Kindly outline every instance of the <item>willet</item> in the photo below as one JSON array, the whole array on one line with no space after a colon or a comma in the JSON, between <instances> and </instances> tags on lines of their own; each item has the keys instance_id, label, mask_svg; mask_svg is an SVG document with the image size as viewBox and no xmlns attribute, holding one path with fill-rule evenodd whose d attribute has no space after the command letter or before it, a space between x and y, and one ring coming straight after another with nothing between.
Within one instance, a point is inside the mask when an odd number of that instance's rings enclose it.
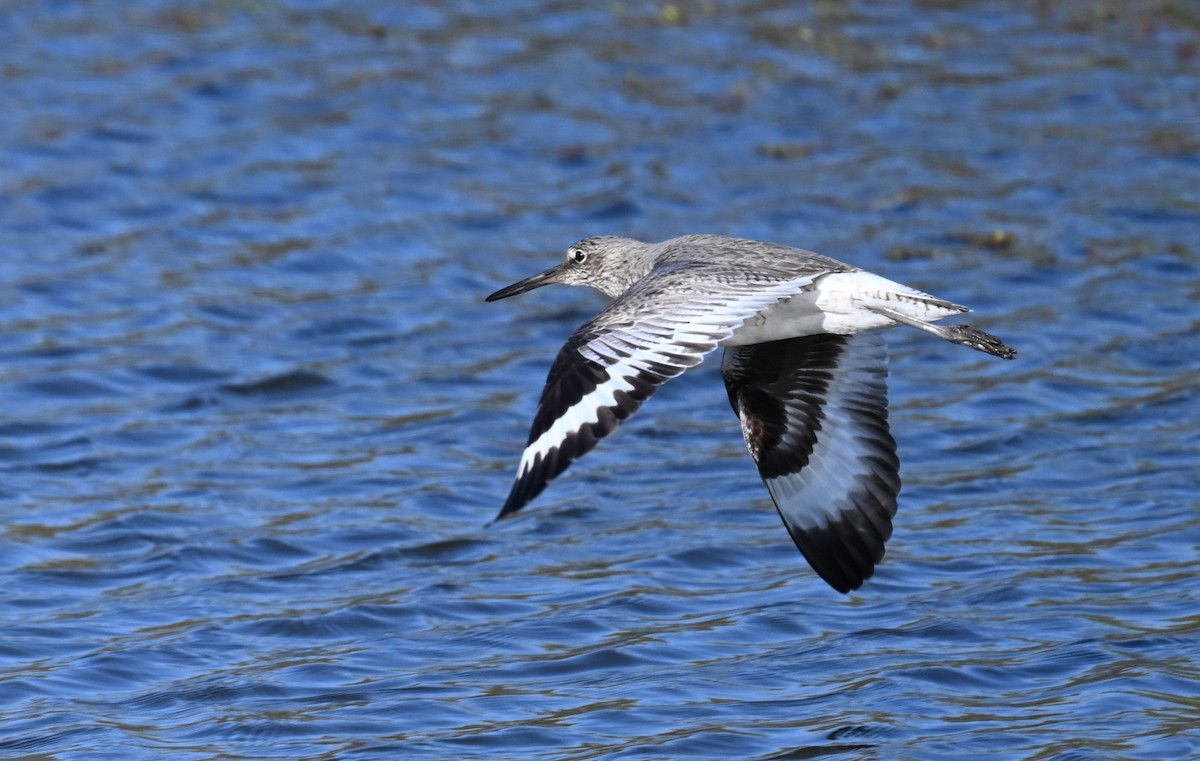
<instances>
[{"instance_id":1,"label":"willet","mask_svg":"<svg viewBox=\"0 0 1200 761\"><path fill-rule=\"evenodd\" d=\"M632 414L665 382L696 365L719 346L725 347L722 370L731 406L739 417L746 445L795 544L817 573L840 593L856 589L872 575L891 533L900 485L896 446L888 425L886 347L877 329L903 324L1008 360L1016 353L993 335L967 326L939 326L932 322L969 309L818 254L782 245L715 235L689 235L654 244L613 236L587 238L569 247L564 263L490 294L490 302L554 283L591 286L616 300L572 334L551 366L513 486L498 519L521 509L569 466Z\"/></svg>"}]
</instances>

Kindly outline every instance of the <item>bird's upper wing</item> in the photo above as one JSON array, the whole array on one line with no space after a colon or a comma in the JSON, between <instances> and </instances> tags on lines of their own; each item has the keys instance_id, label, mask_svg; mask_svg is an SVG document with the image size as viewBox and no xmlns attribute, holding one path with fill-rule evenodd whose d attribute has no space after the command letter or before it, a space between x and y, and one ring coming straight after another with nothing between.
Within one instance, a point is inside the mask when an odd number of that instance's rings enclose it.
<instances>
[{"instance_id":1,"label":"bird's upper wing","mask_svg":"<svg viewBox=\"0 0 1200 761\"><path fill-rule=\"evenodd\" d=\"M540 493L546 485L632 414L662 384L694 366L750 318L775 303L807 288L819 272L796 273L774 276L730 273L729 268L695 263L671 262L659 265L569 338L551 367L512 489L498 517L517 511Z\"/></svg>"},{"instance_id":2,"label":"bird's upper wing","mask_svg":"<svg viewBox=\"0 0 1200 761\"><path fill-rule=\"evenodd\" d=\"M887 418L887 352L881 336L872 330L850 336L821 334L726 349L722 369L731 403L740 420L747 446L794 542L817 573L837 590L845 593L860 586L884 555L884 544L890 536L900 487L899 465Z\"/></svg>"}]
</instances>

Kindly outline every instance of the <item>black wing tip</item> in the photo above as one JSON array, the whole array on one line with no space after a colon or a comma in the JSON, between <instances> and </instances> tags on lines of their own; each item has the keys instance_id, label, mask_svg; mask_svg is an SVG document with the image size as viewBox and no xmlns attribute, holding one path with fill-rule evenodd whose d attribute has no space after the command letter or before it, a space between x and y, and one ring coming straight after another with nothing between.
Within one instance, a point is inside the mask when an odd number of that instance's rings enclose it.
<instances>
[{"instance_id":1,"label":"black wing tip","mask_svg":"<svg viewBox=\"0 0 1200 761\"><path fill-rule=\"evenodd\" d=\"M832 521L821 527L795 530L788 526L789 533L797 547L816 573L836 591L846 594L858 589L872 576L886 554L885 546L892 533L891 518L886 506L881 505L873 520L864 509L843 514L840 519Z\"/></svg>"},{"instance_id":2,"label":"black wing tip","mask_svg":"<svg viewBox=\"0 0 1200 761\"><path fill-rule=\"evenodd\" d=\"M499 523L510 520L519 511L531 500L516 502L510 497L493 519L485 524L484 528L489 529Z\"/></svg>"},{"instance_id":3,"label":"black wing tip","mask_svg":"<svg viewBox=\"0 0 1200 761\"><path fill-rule=\"evenodd\" d=\"M491 523L495 523L508 518L523 508L543 491L549 480L531 479L533 473L528 471L525 475L516 479L504 504Z\"/></svg>"},{"instance_id":4,"label":"black wing tip","mask_svg":"<svg viewBox=\"0 0 1200 761\"><path fill-rule=\"evenodd\" d=\"M493 523L505 519L522 509L542 493L553 479L562 473L578 455L573 448L573 441L570 436L562 445L549 451L544 455L537 455L528 469L520 470L512 485L505 502Z\"/></svg>"},{"instance_id":5,"label":"black wing tip","mask_svg":"<svg viewBox=\"0 0 1200 761\"><path fill-rule=\"evenodd\" d=\"M824 571L814 568L820 577L835 590L842 594L848 594L861 588L865 582L873 576L875 571L874 565L862 572L853 574L836 573L828 569Z\"/></svg>"},{"instance_id":6,"label":"black wing tip","mask_svg":"<svg viewBox=\"0 0 1200 761\"><path fill-rule=\"evenodd\" d=\"M820 578L826 582L833 589L842 594L848 594L861 588L865 582L874 575L876 564L865 566L854 566L840 558L832 561L828 559L814 561L814 555L801 550L810 565Z\"/></svg>"},{"instance_id":7,"label":"black wing tip","mask_svg":"<svg viewBox=\"0 0 1200 761\"><path fill-rule=\"evenodd\" d=\"M525 502L515 503L510 499L501 509L494 519L487 525L491 525L506 519L513 515L524 507Z\"/></svg>"},{"instance_id":8,"label":"black wing tip","mask_svg":"<svg viewBox=\"0 0 1200 761\"><path fill-rule=\"evenodd\" d=\"M836 591L842 594L848 594L861 588L865 582L874 576L876 568L874 564L864 568L849 569L839 563L830 566L813 562L811 558L805 556L811 566L820 578Z\"/></svg>"}]
</instances>

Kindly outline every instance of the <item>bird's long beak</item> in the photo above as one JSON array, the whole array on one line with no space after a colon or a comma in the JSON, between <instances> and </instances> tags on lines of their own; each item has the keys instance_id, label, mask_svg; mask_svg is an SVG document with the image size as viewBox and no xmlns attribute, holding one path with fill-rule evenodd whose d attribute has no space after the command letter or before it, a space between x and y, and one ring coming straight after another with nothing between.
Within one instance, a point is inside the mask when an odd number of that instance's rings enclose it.
<instances>
[{"instance_id":1,"label":"bird's long beak","mask_svg":"<svg viewBox=\"0 0 1200 761\"><path fill-rule=\"evenodd\" d=\"M542 286L560 282L563 269L565 265L560 264L543 272L521 280L497 291L486 297L485 301L490 302L517 295Z\"/></svg>"}]
</instances>

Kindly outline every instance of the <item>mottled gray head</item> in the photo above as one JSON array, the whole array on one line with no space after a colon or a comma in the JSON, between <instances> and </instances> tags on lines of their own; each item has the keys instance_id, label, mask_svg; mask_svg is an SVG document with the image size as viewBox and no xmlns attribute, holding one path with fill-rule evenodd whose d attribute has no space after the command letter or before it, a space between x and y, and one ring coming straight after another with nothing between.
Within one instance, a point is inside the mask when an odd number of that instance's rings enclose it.
<instances>
[{"instance_id":1,"label":"mottled gray head","mask_svg":"<svg viewBox=\"0 0 1200 761\"><path fill-rule=\"evenodd\" d=\"M543 272L512 284L486 297L489 302L523 293L541 286L556 283L594 287L612 298L618 296L653 267L653 246L628 238L613 236L598 236L584 239L569 247L564 262Z\"/></svg>"}]
</instances>

